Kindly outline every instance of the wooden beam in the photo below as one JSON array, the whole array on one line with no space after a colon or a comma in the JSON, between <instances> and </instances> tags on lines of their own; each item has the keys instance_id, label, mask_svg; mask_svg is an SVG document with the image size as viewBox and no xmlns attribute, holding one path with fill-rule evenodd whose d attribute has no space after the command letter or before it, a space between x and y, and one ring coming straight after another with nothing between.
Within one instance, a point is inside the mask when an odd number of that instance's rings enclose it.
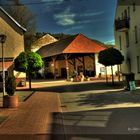
<instances>
[{"instance_id":1,"label":"wooden beam","mask_svg":"<svg viewBox=\"0 0 140 140\"><path fill-rule=\"evenodd\" d=\"M85 60L83 55L82 59L83 63L83 73L85 76Z\"/></svg>"},{"instance_id":2,"label":"wooden beam","mask_svg":"<svg viewBox=\"0 0 140 140\"><path fill-rule=\"evenodd\" d=\"M74 65L73 61L68 61L68 63L72 65L73 67Z\"/></svg>"},{"instance_id":3,"label":"wooden beam","mask_svg":"<svg viewBox=\"0 0 140 140\"><path fill-rule=\"evenodd\" d=\"M71 55L72 54L67 54L67 58L69 59Z\"/></svg>"},{"instance_id":4,"label":"wooden beam","mask_svg":"<svg viewBox=\"0 0 140 140\"><path fill-rule=\"evenodd\" d=\"M76 69L76 65L75 58L72 58L74 59L70 59L72 60L67 62L72 65L75 71Z\"/></svg>"},{"instance_id":5,"label":"wooden beam","mask_svg":"<svg viewBox=\"0 0 140 140\"><path fill-rule=\"evenodd\" d=\"M95 59L95 54L91 55L88 56L92 59Z\"/></svg>"},{"instance_id":6,"label":"wooden beam","mask_svg":"<svg viewBox=\"0 0 140 140\"><path fill-rule=\"evenodd\" d=\"M69 76L69 70L68 59L68 55L66 54L64 54L65 62L66 66L67 78L68 80Z\"/></svg>"},{"instance_id":7,"label":"wooden beam","mask_svg":"<svg viewBox=\"0 0 140 140\"><path fill-rule=\"evenodd\" d=\"M96 76L96 65L95 60L96 62L95 58L95 54L91 56L94 58L92 58L93 60L93 68Z\"/></svg>"},{"instance_id":8,"label":"wooden beam","mask_svg":"<svg viewBox=\"0 0 140 140\"><path fill-rule=\"evenodd\" d=\"M74 70L76 70L76 63L75 58L73 59L74 65Z\"/></svg>"},{"instance_id":9,"label":"wooden beam","mask_svg":"<svg viewBox=\"0 0 140 140\"><path fill-rule=\"evenodd\" d=\"M53 66L52 64L53 70L54 79L56 79L56 74L55 69L56 71L56 60L57 56L50 57L52 58L52 62Z\"/></svg>"},{"instance_id":10,"label":"wooden beam","mask_svg":"<svg viewBox=\"0 0 140 140\"><path fill-rule=\"evenodd\" d=\"M95 73L96 76L96 67L95 63L96 65L95 60L95 54L90 54L92 55L88 55L93 61L93 69Z\"/></svg>"},{"instance_id":11,"label":"wooden beam","mask_svg":"<svg viewBox=\"0 0 140 140\"><path fill-rule=\"evenodd\" d=\"M80 62L83 63L81 59L77 57L74 59L76 59Z\"/></svg>"}]
</instances>

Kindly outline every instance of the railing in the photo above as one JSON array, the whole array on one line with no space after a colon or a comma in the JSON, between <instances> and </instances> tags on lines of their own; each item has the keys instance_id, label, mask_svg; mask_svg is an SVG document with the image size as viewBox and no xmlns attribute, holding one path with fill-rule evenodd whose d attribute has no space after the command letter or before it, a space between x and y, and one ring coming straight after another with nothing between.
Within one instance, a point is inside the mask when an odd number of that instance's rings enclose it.
<instances>
[{"instance_id":1,"label":"railing","mask_svg":"<svg viewBox=\"0 0 140 140\"><path fill-rule=\"evenodd\" d=\"M127 18L120 20L115 20L115 30L118 31L127 31L128 30L130 25L129 24L129 19Z\"/></svg>"}]
</instances>

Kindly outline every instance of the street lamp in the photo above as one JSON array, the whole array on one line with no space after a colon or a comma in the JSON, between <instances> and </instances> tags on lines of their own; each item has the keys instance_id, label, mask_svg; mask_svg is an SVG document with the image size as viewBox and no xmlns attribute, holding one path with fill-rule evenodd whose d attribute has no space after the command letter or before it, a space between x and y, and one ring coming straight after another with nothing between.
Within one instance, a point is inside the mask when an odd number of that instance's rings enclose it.
<instances>
[{"instance_id":1,"label":"street lamp","mask_svg":"<svg viewBox=\"0 0 140 140\"><path fill-rule=\"evenodd\" d=\"M4 47L3 43L4 44L6 40L6 35L2 34L0 34L0 42L2 45L2 70L3 84L3 97L5 94L5 73L4 60L4 52L3 45Z\"/></svg>"}]
</instances>

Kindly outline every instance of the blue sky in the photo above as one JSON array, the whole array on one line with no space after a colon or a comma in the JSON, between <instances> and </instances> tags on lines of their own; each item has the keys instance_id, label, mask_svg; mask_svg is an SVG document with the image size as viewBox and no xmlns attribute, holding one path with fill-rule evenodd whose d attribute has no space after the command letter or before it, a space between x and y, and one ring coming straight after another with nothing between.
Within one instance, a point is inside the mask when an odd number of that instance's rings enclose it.
<instances>
[{"instance_id":1,"label":"blue sky","mask_svg":"<svg viewBox=\"0 0 140 140\"><path fill-rule=\"evenodd\" d=\"M22 0L24 4L25 3L35 3L42 2L39 4L28 5L31 10L32 11L33 11L37 18L37 31L43 32L58 33L74 34L81 33L91 38L99 40L103 42L109 42L114 40L114 34L113 27L115 11L116 4L116 0L29 0Z\"/></svg>"}]
</instances>

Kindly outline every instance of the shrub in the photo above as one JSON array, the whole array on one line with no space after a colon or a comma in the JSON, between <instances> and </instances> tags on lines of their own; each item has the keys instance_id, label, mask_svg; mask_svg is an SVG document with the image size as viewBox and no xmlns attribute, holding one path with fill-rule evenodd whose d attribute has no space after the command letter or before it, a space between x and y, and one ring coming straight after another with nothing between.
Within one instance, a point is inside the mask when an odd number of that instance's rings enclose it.
<instances>
[{"instance_id":1,"label":"shrub","mask_svg":"<svg viewBox=\"0 0 140 140\"><path fill-rule=\"evenodd\" d=\"M15 77L13 76L9 77L6 77L5 85L6 91L9 96L13 96L15 92L16 88L16 84Z\"/></svg>"}]
</instances>

